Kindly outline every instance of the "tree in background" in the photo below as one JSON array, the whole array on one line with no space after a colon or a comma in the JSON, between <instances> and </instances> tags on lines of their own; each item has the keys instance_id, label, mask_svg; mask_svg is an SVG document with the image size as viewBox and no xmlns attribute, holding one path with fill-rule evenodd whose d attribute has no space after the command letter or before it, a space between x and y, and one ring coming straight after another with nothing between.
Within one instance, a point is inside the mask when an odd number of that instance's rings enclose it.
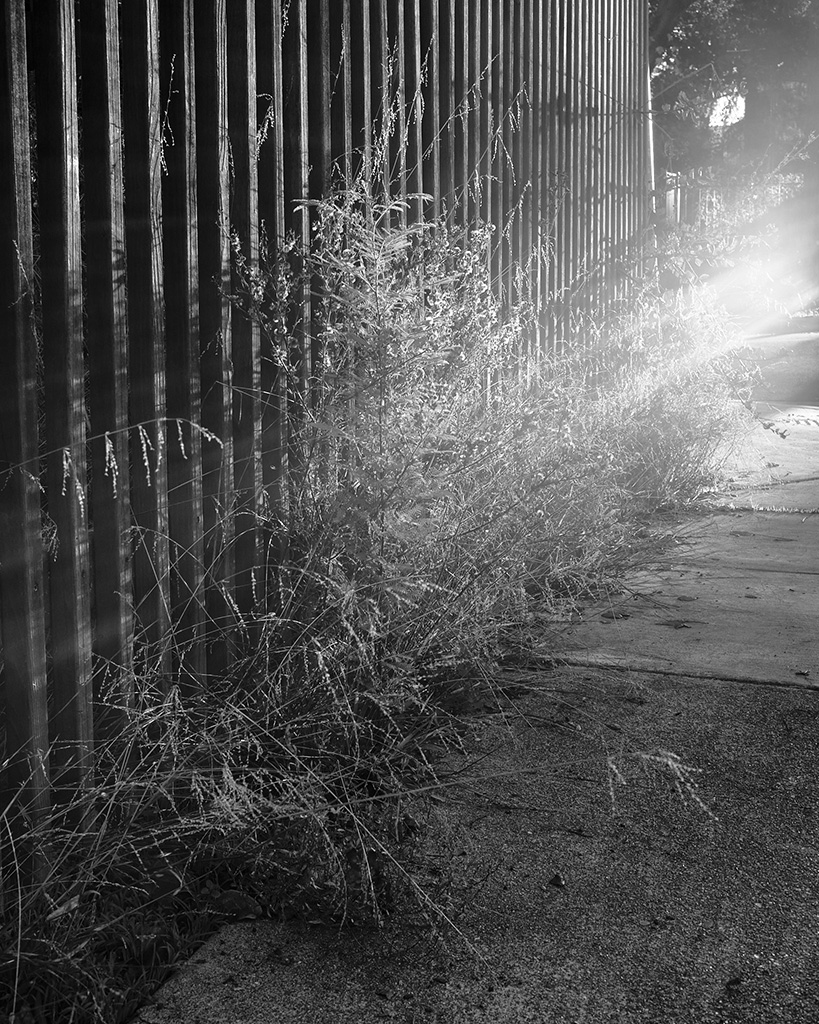
<instances>
[{"instance_id":1,"label":"tree in background","mask_svg":"<svg viewBox=\"0 0 819 1024\"><path fill-rule=\"evenodd\" d=\"M681 219L663 224L660 264L667 279L695 285L706 274L718 282L739 310L761 300L790 313L815 309L819 295L819 24L819 0L650 0L650 48L652 67L652 100L658 180L664 181L664 172L688 172L705 168L704 182L698 173L686 193ZM707 216L700 205L703 194L709 199Z\"/></svg>"},{"instance_id":2,"label":"tree in background","mask_svg":"<svg viewBox=\"0 0 819 1024\"><path fill-rule=\"evenodd\" d=\"M651 0L650 32L655 123L658 130L658 157L661 169L679 170L726 161L737 166L765 160L772 168L788 153L806 146L819 127L816 111L819 94L819 0ZM744 100L744 118L722 129L711 124L715 109L722 97Z\"/></svg>"}]
</instances>

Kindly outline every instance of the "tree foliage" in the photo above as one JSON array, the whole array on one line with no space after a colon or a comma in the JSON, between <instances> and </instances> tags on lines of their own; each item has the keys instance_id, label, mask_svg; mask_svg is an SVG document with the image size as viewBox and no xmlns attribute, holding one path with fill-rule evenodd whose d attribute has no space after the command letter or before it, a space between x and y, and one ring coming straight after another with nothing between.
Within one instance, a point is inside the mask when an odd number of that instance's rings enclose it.
<instances>
[{"instance_id":1,"label":"tree foliage","mask_svg":"<svg viewBox=\"0 0 819 1024\"><path fill-rule=\"evenodd\" d=\"M653 67L672 66L679 72L685 73L710 65L729 83L793 80L806 81L816 74L815 47L819 25L819 2L815 0L651 0L650 30Z\"/></svg>"},{"instance_id":2,"label":"tree foliage","mask_svg":"<svg viewBox=\"0 0 819 1024\"><path fill-rule=\"evenodd\" d=\"M746 103L746 120L727 140L719 139L720 145L741 149L746 158L754 159L770 150L778 160L783 153L805 141L819 126L815 111L819 82L816 54L819 41L819 0L651 0L650 26L654 108L668 163L681 169L706 161L707 150L717 141L708 130L708 119L718 96L742 95Z\"/></svg>"}]
</instances>

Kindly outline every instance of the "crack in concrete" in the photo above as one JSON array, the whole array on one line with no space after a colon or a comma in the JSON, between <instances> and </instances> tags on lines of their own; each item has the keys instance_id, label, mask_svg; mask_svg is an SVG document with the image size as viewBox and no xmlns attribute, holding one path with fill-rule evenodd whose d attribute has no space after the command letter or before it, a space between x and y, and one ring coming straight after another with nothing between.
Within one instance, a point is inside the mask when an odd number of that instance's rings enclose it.
<instances>
[{"instance_id":1,"label":"crack in concrete","mask_svg":"<svg viewBox=\"0 0 819 1024\"><path fill-rule=\"evenodd\" d=\"M789 680L753 676L745 674L715 674L692 668L687 669L655 663L648 659L627 659L602 654L598 655L591 654L583 656L562 653L551 655L554 666L564 665L583 668L605 668L618 671L686 678L693 678L718 682L732 682L751 685L819 691L819 682L812 682L807 679Z\"/></svg>"},{"instance_id":2,"label":"crack in concrete","mask_svg":"<svg viewBox=\"0 0 819 1024\"><path fill-rule=\"evenodd\" d=\"M819 508L790 508L783 506L752 506L735 506L733 510L738 511L784 514L807 516L819 514Z\"/></svg>"},{"instance_id":3,"label":"crack in concrete","mask_svg":"<svg viewBox=\"0 0 819 1024\"><path fill-rule=\"evenodd\" d=\"M815 576L819 575L819 570L801 570L790 568L766 567L755 565L749 567L734 563L730 563L734 568L747 572L757 572L784 575L800 575ZM690 571L693 576L694 571L701 573L700 566L710 567L714 565L714 560L707 562L703 561L695 563L689 563L685 571ZM725 580L741 578L728 573L724 574L716 578ZM683 573L683 569L671 569L670 573ZM694 577L695 583L698 577Z\"/></svg>"}]
</instances>

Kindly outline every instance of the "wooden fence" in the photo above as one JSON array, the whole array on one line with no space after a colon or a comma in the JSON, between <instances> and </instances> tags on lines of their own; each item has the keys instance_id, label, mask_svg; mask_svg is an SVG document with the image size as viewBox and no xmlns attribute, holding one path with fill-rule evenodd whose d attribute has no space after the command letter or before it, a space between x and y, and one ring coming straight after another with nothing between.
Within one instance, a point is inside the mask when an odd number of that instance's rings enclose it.
<instances>
[{"instance_id":1,"label":"wooden fence","mask_svg":"<svg viewBox=\"0 0 819 1024\"><path fill-rule=\"evenodd\" d=\"M34 818L47 814L55 795L91 784L95 740L113 734L132 700L134 635L151 646L166 685L196 686L223 669L230 650L204 642L210 627L258 607L259 567L285 555L289 427L315 371L312 295L300 294L290 323L269 338L229 298L258 264L263 231L274 253L290 235L309 245L310 213L299 201L364 172L408 200L410 215L487 221L497 227L492 272L497 293L510 297L522 286L540 310L533 352L545 353L570 338L574 316L621 302L641 237L647 205L647 5L644 0L127 0L4 0L0 154L2 370L0 377L0 580L7 801L20 800ZM282 517L281 536L265 546L255 515L263 508ZM384 152L373 143L392 109L396 123ZM529 267L521 286L514 266Z\"/></svg>"}]
</instances>

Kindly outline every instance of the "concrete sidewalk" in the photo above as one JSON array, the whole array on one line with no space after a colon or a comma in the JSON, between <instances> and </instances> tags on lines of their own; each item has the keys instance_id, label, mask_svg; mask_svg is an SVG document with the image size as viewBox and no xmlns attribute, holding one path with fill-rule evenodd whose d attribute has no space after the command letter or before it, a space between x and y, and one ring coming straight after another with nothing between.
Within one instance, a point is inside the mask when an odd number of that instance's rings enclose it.
<instances>
[{"instance_id":1,"label":"concrete sidewalk","mask_svg":"<svg viewBox=\"0 0 819 1024\"><path fill-rule=\"evenodd\" d=\"M752 353L762 366L763 381L754 394L757 414L763 422L748 440L757 467L734 480L718 501L716 513L679 521L673 529L677 542L650 570L634 576L621 596L587 609L582 621L549 641L568 664L628 667L697 677L788 685L819 686L819 335L801 335L752 340Z\"/></svg>"},{"instance_id":2,"label":"concrete sidewalk","mask_svg":"<svg viewBox=\"0 0 819 1024\"><path fill-rule=\"evenodd\" d=\"M780 434L759 428L754 438L763 472L736 479L714 513L678 523L679 543L617 598L586 607L583 618L543 645L550 669L531 667L514 678L526 692L475 717L466 752L446 765L451 784L428 812L434 840L451 853L442 868L455 878L451 910L469 946L439 944L404 925L380 934L258 921L232 924L208 942L137 1018L147 1024L379 1024L771 1024L809 1024L819 1020L819 633L819 424L819 337L756 341L769 383L755 396Z\"/></svg>"}]
</instances>

